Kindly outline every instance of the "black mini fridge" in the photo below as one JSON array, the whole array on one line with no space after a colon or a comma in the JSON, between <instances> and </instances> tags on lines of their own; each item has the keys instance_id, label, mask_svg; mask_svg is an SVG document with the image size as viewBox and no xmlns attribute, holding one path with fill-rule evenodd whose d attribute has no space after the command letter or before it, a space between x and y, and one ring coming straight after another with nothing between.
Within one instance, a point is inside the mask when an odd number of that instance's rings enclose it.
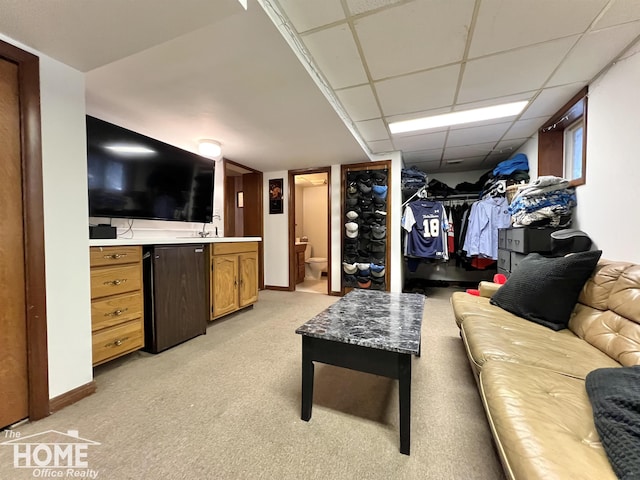
<instances>
[{"instance_id":1,"label":"black mini fridge","mask_svg":"<svg viewBox=\"0 0 640 480\"><path fill-rule=\"evenodd\" d=\"M206 250L203 244L185 244L181 245L156 245L145 250L144 261L144 285L145 350L152 353L158 353L206 332L208 316L208 290L206 282Z\"/></svg>"}]
</instances>

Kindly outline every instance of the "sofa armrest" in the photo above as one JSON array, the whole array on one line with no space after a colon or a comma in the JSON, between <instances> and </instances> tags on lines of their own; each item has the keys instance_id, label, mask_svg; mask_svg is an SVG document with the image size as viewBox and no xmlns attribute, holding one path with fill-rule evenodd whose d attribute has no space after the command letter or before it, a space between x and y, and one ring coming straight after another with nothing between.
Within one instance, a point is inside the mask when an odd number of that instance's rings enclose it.
<instances>
[{"instance_id":1,"label":"sofa armrest","mask_svg":"<svg viewBox=\"0 0 640 480\"><path fill-rule=\"evenodd\" d=\"M481 297L491 298L496 291L501 287L501 285L493 282L485 281L481 281L479 285L479 293Z\"/></svg>"}]
</instances>

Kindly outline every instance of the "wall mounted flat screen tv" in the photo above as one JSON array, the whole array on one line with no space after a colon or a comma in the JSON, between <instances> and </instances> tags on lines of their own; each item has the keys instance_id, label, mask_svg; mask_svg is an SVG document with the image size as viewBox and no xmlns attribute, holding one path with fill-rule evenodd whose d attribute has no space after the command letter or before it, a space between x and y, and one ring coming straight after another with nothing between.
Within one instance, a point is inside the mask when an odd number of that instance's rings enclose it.
<instances>
[{"instance_id":1,"label":"wall mounted flat screen tv","mask_svg":"<svg viewBox=\"0 0 640 480\"><path fill-rule=\"evenodd\" d=\"M212 216L215 161L203 157L93 117L87 116L87 140L89 216L96 217L146 219L211 223Z\"/></svg>"}]
</instances>

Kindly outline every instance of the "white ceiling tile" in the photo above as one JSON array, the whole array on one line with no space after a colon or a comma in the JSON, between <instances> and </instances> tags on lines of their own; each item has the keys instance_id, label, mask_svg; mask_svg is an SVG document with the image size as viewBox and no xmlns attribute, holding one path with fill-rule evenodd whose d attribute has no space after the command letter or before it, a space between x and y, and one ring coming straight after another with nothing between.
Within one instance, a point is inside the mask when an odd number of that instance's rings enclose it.
<instances>
[{"instance_id":1,"label":"white ceiling tile","mask_svg":"<svg viewBox=\"0 0 640 480\"><path fill-rule=\"evenodd\" d=\"M389 140L389 136L386 128L384 122L380 119L369 120L360 122L356 122L356 127L366 142L374 141L379 140Z\"/></svg>"},{"instance_id":2,"label":"white ceiling tile","mask_svg":"<svg viewBox=\"0 0 640 480\"><path fill-rule=\"evenodd\" d=\"M455 159L485 155L491 153L496 142L491 142L489 143L482 143L474 145L453 147L445 148L443 159Z\"/></svg>"},{"instance_id":3,"label":"white ceiling tile","mask_svg":"<svg viewBox=\"0 0 640 480\"><path fill-rule=\"evenodd\" d=\"M486 142L491 141L498 142L511 124L511 122L504 122L496 124L476 127L472 127L456 129L451 129L451 130L447 139L447 147L452 147L470 145L480 142Z\"/></svg>"},{"instance_id":4,"label":"white ceiling tile","mask_svg":"<svg viewBox=\"0 0 640 480\"><path fill-rule=\"evenodd\" d=\"M347 18L346 17L340 0L305 0L303 3L298 0L279 0L279 4L293 24L296 30L300 33Z\"/></svg>"},{"instance_id":5,"label":"white ceiling tile","mask_svg":"<svg viewBox=\"0 0 640 480\"><path fill-rule=\"evenodd\" d=\"M606 4L608 0L519 0L515 1L493 0L482 0L469 53L469 59L480 56L546 41L584 32Z\"/></svg>"},{"instance_id":6,"label":"white ceiling tile","mask_svg":"<svg viewBox=\"0 0 640 480\"><path fill-rule=\"evenodd\" d=\"M545 88L527 108L521 116L521 120L524 120L537 117L545 117L549 118L553 115L586 85L584 83L575 83L573 84L549 88Z\"/></svg>"},{"instance_id":7,"label":"white ceiling tile","mask_svg":"<svg viewBox=\"0 0 640 480\"><path fill-rule=\"evenodd\" d=\"M432 109L451 104L454 97L460 66L454 65L428 71L381 81L374 84L384 115L394 115Z\"/></svg>"},{"instance_id":8,"label":"white ceiling tile","mask_svg":"<svg viewBox=\"0 0 640 480\"><path fill-rule=\"evenodd\" d=\"M498 143L495 148L494 151L495 154L507 154L507 158L516 153L521 146L529 139L527 138L516 139L504 140Z\"/></svg>"},{"instance_id":9,"label":"white ceiling tile","mask_svg":"<svg viewBox=\"0 0 640 480\"><path fill-rule=\"evenodd\" d=\"M489 106L493 106L504 103L508 103L529 100L533 97L538 90L531 90L533 91L524 92L512 95L505 95L498 98L493 98L474 102L462 103L458 102L453 109L455 111L461 111L485 107Z\"/></svg>"},{"instance_id":10,"label":"white ceiling tile","mask_svg":"<svg viewBox=\"0 0 640 480\"><path fill-rule=\"evenodd\" d=\"M461 61L467 38L468 26L471 21L474 0L415 0L356 20L354 24L372 79L380 79Z\"/></svg>"},{"instance_id":11,"label":"white ceiling tile","mask_svg":"<svg viewBox=\"0 0 640 480\"><path fill-rule=\"evenodd\" d=\"M637 20L640 20L640 2L637 0L616 0L592 28L596 29L605 28L611 26Z\"/></svg>"},{"instance_id":12,"label":"white ceiling tile","mask_svg":"<svg viewBox=\"0 0 640 480\"><path fill-rule=\"evenodd\" d=\"M440 132L436 133L433 133L403 137L399 138L394 137L394 143L396 147L404 151L412 151L436 149L441 149L444 145L446 136L446 132Z\"/></svg>"},{"instance_id":13,"label":"white ceiling tile","mask_svg":"<svg viewBox=\"0 0 640 480\"><path fill-rule=\"evenodd\" d=\"M513 125L502 139L503 140L508 140L525 138L530 137L535 134L540 127L548 120L548 117L536 117L524 120L522 119L518 121Z\"/></svg>"},{"instance_id":14,"label":"white ceiling tile","mask_svg":"<svg viewBox=\"0 0 640 480\"><path fill-rule=\"evenodd\" d=\"M392 151L396 150L390 140L380 140L378 141L373 141L367 142L367 144L373 153L383 153Z\"/></svg>"},{"instance_id":15,"label":"white ceiling tile","mask_svg":"<svg viewBox=\"0 0 640 480\"><path fill-rule=\"evenodd\" d=\"M409 113L389 116L385 116L385 120L389 123L400 121L409 120L419 118L433 116L452 112L451 111L451 107L444 107L440 108ZM450 127L443 127L437 129L429 130L430 133L437 131L446 130ZM397 136L410 135L414 135L416 132L406 132L408 133L394 134Z\"/></svg>"},{"instance_id":16,"label":"white ceiling tile","mask_svg":"<svg viewBox=\"0 0 640 480\"><path fill-rule=\"evenodd\" d=\"M403 159L407 164L418 163L422 163L427 162L432 165L436 168L440 165L440 159L442 155L442 149L435 149L433 150L428 150L409 152L403 152ZM422 167L421 170L425 171Z\"/></svg>"},{"instance_id":17,"label":"white ceiling tile","mask_svg":"<svg viewBox=\"0 0 640 480\"><path fill-rule=\"evenodd\" d=\"M380 118L381 114L370 85L369 84L336 91L336 95L353 121L359 121L376 118Z\"/></svg>"},{"instance_id":18,"label":"white ceiling tile","mask_svg":"<svg viewBox=\"0 0 640 480\"><path fill-rule=\"evenodd\" d=\"M465 158L452 159L443 161L443 168L449 171L468 171L472 170L481 169L486 156L482 154L482 156L469 157ZM460 162L457 160L463 160Z\"/></svg>"},{"instance_id":19,"label":"white ceiling tile","mask_svg":"<svg viewBox=\"0 0 640 480\"><path fill-rule=\"evenodd\" d=\"M356 15L380 8L387 6L393 5L398 3L403 0L347 0L347 4L352 15ZM319 2L324 0L318 0Z\"/></svg>"},{"instance_id":20,"label":"white ceiling tile","mask_svg":"<svg viewBox=\"0 0 640 480\"><path fill-rule=\"evenodd\" d=\"M465 69L462 84L458 98L461 103L491 98L539 89L544 83L579 37L574 36L509 52L499 54L468 62Z\"/></svg>"},{"instance_id":21,"label":"white ceiling tile","mask_svg":"<svg viewBox=\"0 0 640 480\"><path fill-rule=\"evenodd\" d=\"M580 81L589 81L632 41L640 34L640 21L638 21L589 33L582 37L549 81L548 86L560 85Z\"/></svg>"},{"instance_id":22,"label":"white ceiling tile","mask_svg":"<svg viewBox=\"0 0 640 480\"><path fill-rule=\"evenodd\" d=\"M318 66L334 89L342 88L364 83L368 81L354 40L348 25L344 24L302 36L304 43Z\"/></svg>"}]
</instances>

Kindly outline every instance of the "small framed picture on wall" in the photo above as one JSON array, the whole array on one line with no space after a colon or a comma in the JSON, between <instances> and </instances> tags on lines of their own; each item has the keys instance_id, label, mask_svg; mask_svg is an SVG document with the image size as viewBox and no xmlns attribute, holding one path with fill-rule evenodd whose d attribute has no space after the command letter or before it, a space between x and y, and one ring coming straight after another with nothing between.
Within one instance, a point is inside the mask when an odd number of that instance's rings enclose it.
<instances>
[{"instance_id":1,"label":"small framed picture on wall","mask_svg":"<svg viewBox=\"0 0 640 480\"><path fill-rule=\"evenodd\" d=\"M282 178L278 179L269 179L269 214L283 214L283 179Z\"/></svg>"}]
</instances>

